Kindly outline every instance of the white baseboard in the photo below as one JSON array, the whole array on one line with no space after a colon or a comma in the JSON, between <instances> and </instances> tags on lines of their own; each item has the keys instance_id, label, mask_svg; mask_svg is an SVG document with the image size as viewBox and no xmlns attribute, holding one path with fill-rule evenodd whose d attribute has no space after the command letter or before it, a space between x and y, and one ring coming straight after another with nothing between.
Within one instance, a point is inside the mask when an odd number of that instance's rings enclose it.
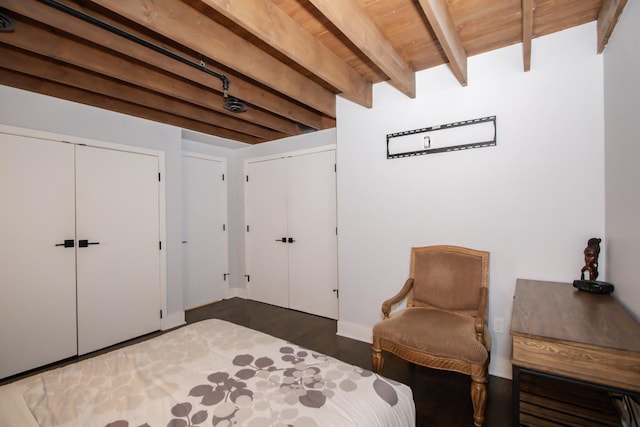
<instances>
[{"instance_id":1,"label":"white baseboard","mask_svg":"<svg viewBox=\"0 0 640 427\"><path fill-rule=\"evenodd\" d=\"M507 379L512 379L512 367L510 359L495 357L491 357L489 369L489 374L495 376Z\"/></svg>"},{"instance_id":2,"label":"white baseboard","mask_svg":"<svg viewBox=\"0 0 640 427\"><path fill-rule=\"evenodd\" d=\"M372 328L363 326L355 323L344 321L337 321L337 335L356 340L372 344Z\"/></svg>"},{"instance_id":3,"label":"white baseboard","mask_svg":"<svg viewBox=\"0 0 640 427\"><path fill-rule=\"evenodd\" d=\"M233 287L228 289L227 294L227 298L239 297L240 298L247 299L248 297L248 293L246 288Z\"/></svg>"},{"instance_id":4,"label":"white baseboard","mask_svg":"<svg viewBox=\"0 0 640 427\"><path fill-rule=\"evenodd\" d=\"M355 323L343 321L338 321L337 328L337 335L371 344L372 342L372 328L363 326ZM512 379L512 369L510 359L496 357L492 357L490 362L489 371L490 375L508 379Z\"/></svg>"},{"instance_id":5,"label":"white baseboard","mask_svg":"<svg viewBox=\"0 0 640 427\"><path fill-rule=\"evenodd\" d=\"M161 319L161 330L165 331L182 325L186 324L185 317L185 311L177 311L179 312L169 313Z\"/></svg>"}]
</instances>

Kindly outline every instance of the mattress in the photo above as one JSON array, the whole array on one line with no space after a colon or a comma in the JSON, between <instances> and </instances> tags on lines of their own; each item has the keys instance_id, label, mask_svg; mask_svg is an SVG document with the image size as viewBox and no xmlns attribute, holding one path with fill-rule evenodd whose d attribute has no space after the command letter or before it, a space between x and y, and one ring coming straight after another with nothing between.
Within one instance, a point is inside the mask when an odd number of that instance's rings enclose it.
<instances>
[{"instance_id":1,"label":"mattress","mask_svg":"<svg viewBox=\"0 0 640 427\"><path fill-rule=\"evenodd\" d=\"M211 319L191 324L149 340L11 383L0 388L0 426L107 426L112 427L153 426L294 426L298 427L329 426L388 426L399 427L415 425L415 409L411 389L407 386L369 371L256 331L221 320Z\"/></svg>"}]
</instances>

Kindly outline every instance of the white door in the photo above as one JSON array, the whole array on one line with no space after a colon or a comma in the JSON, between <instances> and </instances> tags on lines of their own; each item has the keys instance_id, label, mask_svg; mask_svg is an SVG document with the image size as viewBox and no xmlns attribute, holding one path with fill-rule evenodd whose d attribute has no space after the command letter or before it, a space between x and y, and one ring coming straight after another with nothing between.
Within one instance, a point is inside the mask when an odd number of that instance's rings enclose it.
<instances>
[{"instance_id":1,"label":"white door","mask_svg":"<svg viewBox=\"0 0 640 427\"><path fill-rule=\"evenodd\" d=\"M336 200L335 150L277 159L247 163L248 179L245 192L248 231L246 240L247 254L248 292L249 298L335 319L338 315L337 273Z\"/></svg>"},{"instance_id":2,"label":"white door","mask_svg":"<svg viewBox=\"0 0 640 427\"><path fill-rule=\"evenodd\" d=\"M73 145L0 133L0 378L60 360L76 354L75 248L63 246L65 240L74 241L74 154Z\"/></svg>"},{"instance_id":3,"label":"white door","mask_svg":"<svg viewBox=\"0 0 640 427\"><path fill-rule=\"evenodd\" d=\"M197 307L225 298L227 294L227 245L226 222L226 182L223 177L225 173L225 164L221 161L184 154L182 158L183 182L183 233L184 305L186 309Z\"/></svg>"},{"instance_id":4,"label":"white door","mask_svg":"<svg viewBox=\"0 0 640 427\"><path fill-rule=\"evenodd\" d=\"M84 354L135 337L160 329L160 306L159 190L157 157L134 153L83 146L76 146L76 153L76 230L77 240L78 354ZM81 244L83 240L89 244L85 247Z\"/></svg>"},{"instance_id":5,"label":"white door","mask_svg":"<svg viewBox=\"0 0 640 427\"><path fill-rule=\"evenodd\" d=\"M337 275L336 194L335 151L325 151L317 153L287 158L289 176L288 193L288 228L290 237L294 240L289 246L289 300L290 308L334 319L338 319Z\"/></svg>"},{"instance_id":6,"label":"white door","mask_svg":"<svg viewBox=\"0 0 640 427\"><path fill-rule=\"evenodd\" d=\"M246 166L248 179L245 184L246 210L246 251L247 257L246 261L248 278L247 286L249 298L255 300L287 308L289 307L288 270L288 243L282 241L288 237L287 224L287 172L282 161L275 160L250 163Z\"/></svg>"}]
</instances>

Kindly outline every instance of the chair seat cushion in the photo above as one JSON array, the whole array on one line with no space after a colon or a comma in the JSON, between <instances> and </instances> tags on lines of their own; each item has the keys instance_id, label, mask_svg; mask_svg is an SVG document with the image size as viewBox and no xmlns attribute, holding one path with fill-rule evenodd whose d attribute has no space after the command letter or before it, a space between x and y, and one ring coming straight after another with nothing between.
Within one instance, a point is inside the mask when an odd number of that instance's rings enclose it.
<instances>
[{"instance_id":1,"label":"chair seat cushion","mask_svg":"<svg viewBox=\"0 0 640 427\"><path fill-rule=\"evenodd\" d=\"M474 317L430 308L415 307L405 309L376 324L373 329L373 336L405 346L438 357L455 359L475 364L484 364L488 357L488 351L476 338Z\"/></svg>"}]
</instances>

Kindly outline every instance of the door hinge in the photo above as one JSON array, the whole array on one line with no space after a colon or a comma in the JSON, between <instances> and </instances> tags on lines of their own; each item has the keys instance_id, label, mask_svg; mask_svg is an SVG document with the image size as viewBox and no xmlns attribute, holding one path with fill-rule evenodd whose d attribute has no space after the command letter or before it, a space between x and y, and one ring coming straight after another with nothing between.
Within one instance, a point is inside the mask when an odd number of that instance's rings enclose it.
<instances>
[{"instance_id":1,"label":"door hinge","mask_svg":"<svg viewBox=\"0 0 640 427\"><path fill-rule=\"evenodd\" d=\"M247 282L250 282L250 275L245 275L246 279L247 277Z\"/></svg>"},{"instance_id":2,"label":"door hinge","mask_svg":"<svg viewBox=\"0 0 640 427\"><path fill-rule=\"evenodd\" d=\"M333 289L333 291L336 295L336 298L339 298L339 289Z\"/></svg>"},{"instance_id":3,"label":"door hinge","mask_svg":"<svg viewBox=\"0 0 640 427\"><path fill-rule=\"evenodd\" d=\"M337 164L334 164L334 172L338 173L337 172Z\"/></svg>"},{"instance_id":4,"label":"door hinge","mask_svg":"<svg viewBox=\"0 0 640 427\"><path fill-rule=\"evenodd\" d=\"M248 224L246 227L246 231L249 232L250 230L250 228Z\"/></svg>"},{"instance_id":5,"label":"door hinge","mask_svg":"<svg viewBox=\"0 0 640 427\"><path fill-rule=\"evenodd\" d=\"M163 317L163 311L161 308L160 313L160 319L164 318Z\"/></svg>"},{"instance_id":6,"label":"door hinge","mask_svg":"<svg viewBox=\"0 0 640 427\"><path fill-rule=\"evenodd\" d=\"M335 231L336 237L338 234L338 229L336 226Z\"/></svg>"},{"instance_id":7,"label":"door hinge","mask_svg":"<svg viewBox=\"0 0 640 427\"><path fill-rule=\"evenodd\" d=\"M161 182L161 174L159 171L158 176L158 181Z\"/></svg>"},{"instance_id":8,"label":"door hinge","mask_svg":"<svg viewBox=\"0 0 640 427\"><path fill-rule=\"evenodd\" d=\"M222 226L222 230L225 231L226 231L226 224L223 224Z\"/></svg>"},{"instance_id":9,"label":"door hinge","mask_svg":"<svg viewBox=\"0 0 640 427\"><path fill-rule=\"evenodd\" d=\"M163 242L159 241L159 250L162 250L162 243Z\"/></svg>"},{"instance_id":10,"label":"door hinge","mask_svg":"<svg viewBox=\"0 0 640 427\"><path fill-rule=\"evenodd\" d=\"M227 277L227 276L231 275L228 273L224 273L223 276L223 281L226 281Z\"/></svg>"},{"instance_id":11,"label":"door hinge","mask_svg":"<svg viewBox=\"0 0 640 427\"><path fill-rule=\"evenodd\" d=\"M225 174L222 174L222 181L225 181Z\"/></svg>"},{"instance_id":12,"label":"door hinge","mask_svg":"<svg viewBox=\"0 0 640 427\"><path fill-rule=\"evenodd\" d=\"M250 176L246 175L246 182L249 182L249 177Z\"/></svg>"}]
</instances>

